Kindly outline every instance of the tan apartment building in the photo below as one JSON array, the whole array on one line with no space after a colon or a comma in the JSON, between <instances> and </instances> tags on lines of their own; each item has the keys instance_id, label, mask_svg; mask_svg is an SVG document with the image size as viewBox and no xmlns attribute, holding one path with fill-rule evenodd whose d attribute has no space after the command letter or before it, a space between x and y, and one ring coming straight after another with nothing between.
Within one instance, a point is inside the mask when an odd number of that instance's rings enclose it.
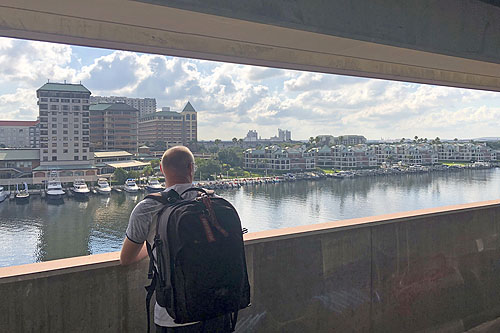
<instances>
[{"instance_id":1,"label":"tan apartment building","mask_svg":"<svg viewBox=\"0 0 500 333\"><path fill-rule=\"evenodd\" d=\"M153 144L156 142L164 142L168 148L177 145L186 145L190 142L197 141L197 113L189 101L181 112L167 111L162 111L153 113L140 118L139 123L139 143L148 145Z\"/></svg>"},{"instance_id":2,"label":"tan apartment building","mask_svg":"<svg viewBox=\"0 0 500 333\"><path fill-rule=\"evenodd\" d=\"M139 110L125 103L102 103L90 105L90 137L91 145L95 151L103 151L124 150L132 154L137 153L138 143L138 128Z\"/></svg>"},{"instance_id":3,"label":"tan apartment building","mask_svg":"<svg viewBox=\"0 0 500 333\"><path fill-rule=\"evenodd\" d=\"M37 92L39 110L40 132L40 166L33 169L33 183L40 183L46 180L51 171L56 171L63 182L70 182L77 178L82 178L89 182L96 179L97 171L93 164L93 153L90 143L90 124L89 99L91 92L81 84L53 83L45 83Z\"/></svg>"}]
</instances>

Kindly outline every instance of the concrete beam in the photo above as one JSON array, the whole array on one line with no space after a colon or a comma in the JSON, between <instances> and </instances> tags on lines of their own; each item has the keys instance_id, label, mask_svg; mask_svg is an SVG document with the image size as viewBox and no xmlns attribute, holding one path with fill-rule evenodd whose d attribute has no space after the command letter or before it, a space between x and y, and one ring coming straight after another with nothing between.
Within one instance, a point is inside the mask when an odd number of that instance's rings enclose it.
<instances>
[{"instance_id":1,"label":"concrete beam","mask_svg":"<svg viewBox=\"0 0 500 333\"><path fill-rule=\"evenodd\" d=\"M243 15L237 18L214 15L213 7L210 13L197 2L191 2L199 11L180 9L136 1L112 0L65 1L49 0L42 2L7 0L0 0L0 36L31 39L80 45L230 62L273 67L396 80L489 90L500 91L500 60L489 56L499 45L493 41L482 45L488 45L483 56L472 57L470 53L465 55L458 49L441 53L432 48L418 49L419 44L411 45L385 42L367 34L366 29L350 35L336 32L330 26L327 34L318 27L274 22ZM474 16L489 22L500 22L497 8L480 2L481 8L473 0L464 2L477 9ZM385 36L385 25L394 21L401 22L400 17L381 17L378 24L371 27L374 31L380 28L379 35ZM426 30L424 36L440 35L450 22L445 21L434 30ZM464 13L469 7L461 5L459 13ZM347 6L340 1L334 1L342 8ZM353 26L345 25L345 29L352 32ZM181 1L175 1L171 4L180 7ZM453 1L447 1L454 13ZM439 7L436 1L425 2ZM354 15L356 11L348 11L345 15ZM221 4L221 13L226 13L225 7ZM393 9L387 6L388 14ZM449 33L457 32L454 27ZM303 7L309 3L301 2ZM407 18L410 12L405 11ZM493 29L498 26L492 23Z\"/></svg>"}]
</instances>

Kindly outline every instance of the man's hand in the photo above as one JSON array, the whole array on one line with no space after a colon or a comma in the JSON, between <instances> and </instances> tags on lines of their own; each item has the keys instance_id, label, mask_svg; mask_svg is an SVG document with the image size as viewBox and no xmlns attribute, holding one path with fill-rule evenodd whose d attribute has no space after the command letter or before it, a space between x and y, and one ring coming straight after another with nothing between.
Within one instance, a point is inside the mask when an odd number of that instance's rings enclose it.
<instances>
[{"instance_id":1,"label":"man's hand","mask_svg":"<svg viewBox=\"0 0 500 333\"><path fill-rule=\"evenodd\" d=\"M145 243L141 244L134 243L127 238L125 238L120 254L120 261L121 265L128 265L133 263L139 261L147 256L148 256L146 247Z\"/></svg>"}]
</instances>

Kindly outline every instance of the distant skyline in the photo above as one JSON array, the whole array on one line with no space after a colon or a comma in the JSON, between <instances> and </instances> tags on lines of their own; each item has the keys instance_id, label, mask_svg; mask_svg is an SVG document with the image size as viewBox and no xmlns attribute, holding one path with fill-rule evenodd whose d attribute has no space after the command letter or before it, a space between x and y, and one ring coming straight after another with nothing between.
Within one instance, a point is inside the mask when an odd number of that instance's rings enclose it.
<instances>
[{"instance_id":1,"label":"distant skyline","mask_svg":"<svg viewBox=\"0 0 500 333\"><path fill-rule=\"evenodd\" d=\"M156 97L158 109L167 106L180 111L189 100L198 112L198 140L244 138L250 129L255 129L264 139L277 135L278 128L291 130L293 140L304 140L320 134L338 135L351 134L364 135L367 139L420 137L449 139L458 138L499 137L498 120L500 116L500 93L399 82L269 68L146 54L4 38L0 38L0 120L34 120L38 114L35 90L48 81L55 82L82 83L96 96Z\"/></svg>"}]
</instances>

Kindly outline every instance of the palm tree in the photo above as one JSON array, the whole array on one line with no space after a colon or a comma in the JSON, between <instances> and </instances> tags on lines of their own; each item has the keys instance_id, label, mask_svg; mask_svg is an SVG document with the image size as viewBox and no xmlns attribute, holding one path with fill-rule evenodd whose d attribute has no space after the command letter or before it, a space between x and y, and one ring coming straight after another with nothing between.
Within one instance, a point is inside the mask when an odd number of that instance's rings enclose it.
<instances>
[{"instance_id":1,"label":"palm tree","mask_svg":"<svg viewBox=\"0 0 500 333\"><path fill-rule=\"evenodd\" d=\"M418 137L419 136L415 136L414 139L414 143L417 143Z\"/></svg>"}]
</instances>

